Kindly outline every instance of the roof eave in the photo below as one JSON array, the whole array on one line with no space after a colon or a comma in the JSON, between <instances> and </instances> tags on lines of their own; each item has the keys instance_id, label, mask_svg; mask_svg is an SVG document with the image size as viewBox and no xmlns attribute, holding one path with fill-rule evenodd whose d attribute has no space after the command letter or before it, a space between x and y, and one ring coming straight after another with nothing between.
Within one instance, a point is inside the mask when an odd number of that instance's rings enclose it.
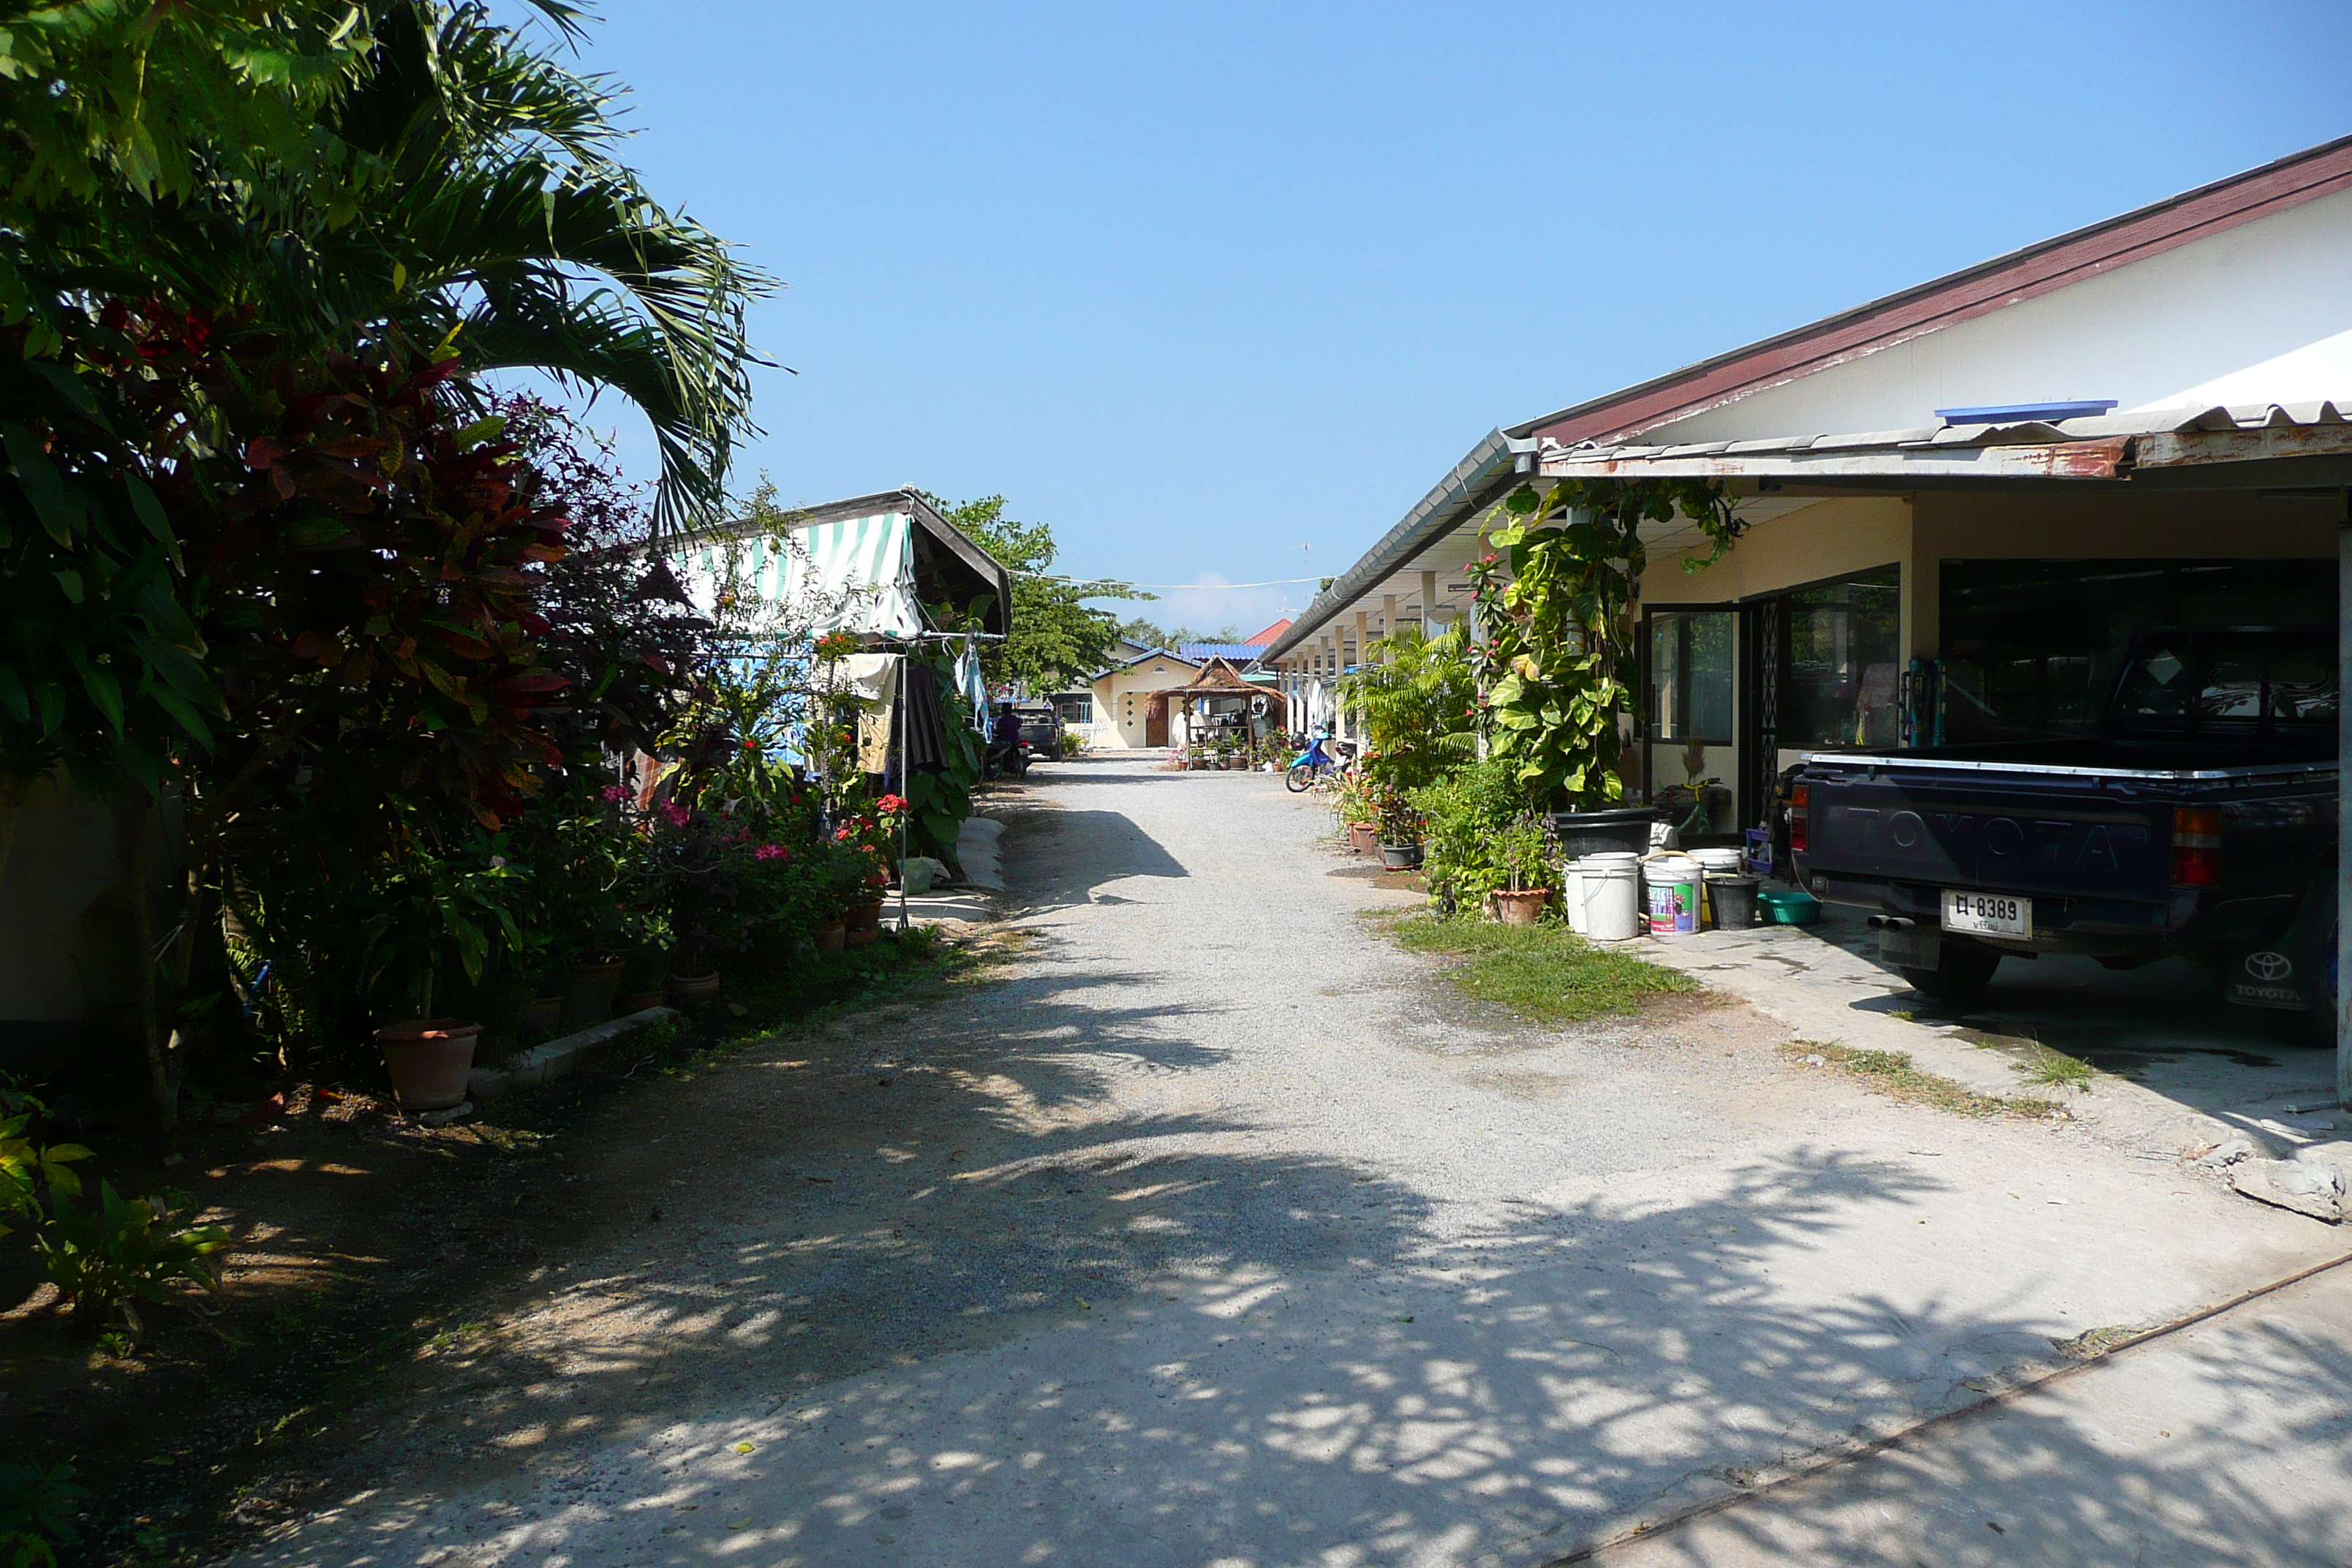
<instances>
[{"instance_id":1,"label":"roof eave","mask_svg":"<svg viewBox=\"0 0 2352 1568\"><path fill-rule=\"evenodd\" d=\"M1332 614L1452 531L1463 520L1493 501L1533 463L1538 444L1496 429L1478 443L1465 458L1362 557L1303 610L1287 631L1256 656L1254 664L1270 664L1321 629Z\"/></svg>"}]
</instances>

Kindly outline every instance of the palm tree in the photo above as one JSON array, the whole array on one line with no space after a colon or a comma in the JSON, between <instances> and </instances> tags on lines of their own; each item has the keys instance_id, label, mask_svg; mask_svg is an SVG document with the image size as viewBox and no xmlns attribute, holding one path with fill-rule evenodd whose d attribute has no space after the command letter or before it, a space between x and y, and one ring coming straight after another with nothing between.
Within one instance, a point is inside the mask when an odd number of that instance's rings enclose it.
<instances>
[{"instance_id":1,"label":"palm tree","mask_svg":"<svg viewBox=\"0 0 2352 1568\"><path fill-rule=\"evenodd\" d=\"M0 223L19 244L0 258L0 325L29 320L35 355L85 300L163 300L205 314L250 320L326 349L359 331L394 327L429 353L454 353L468 371L536 367L593 395L609 389L638 405L654 427L664 458L656 525L671 528L717 510L733 447L752 433L747 308L773 287L705 227L662 206L617 157L613 88L576 74L475 0L196 0L169 7L0 0L0 145L10 153ZM577 35L582 10L561 0L534 0L561 37Z\"/></svg>"}]
</instances>

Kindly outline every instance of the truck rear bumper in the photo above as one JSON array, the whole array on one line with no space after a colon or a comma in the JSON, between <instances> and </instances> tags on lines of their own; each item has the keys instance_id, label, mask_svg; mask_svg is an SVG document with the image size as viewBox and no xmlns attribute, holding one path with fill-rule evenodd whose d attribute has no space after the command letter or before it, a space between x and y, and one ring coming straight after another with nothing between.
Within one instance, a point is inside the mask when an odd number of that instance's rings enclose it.
<instances>
[{"instance_id":1,"label":"truck rear bumper","mask_svg":"<svg viewBox=\"0 0 2352 1568\"><path fill-rule=\"evenodd\" d=\"M2147 959L2193 944L2197 910L2194 893L2164 902L2077 897L2033 899L2032 935L2029 940L1972 936L1954 937L2008 952L2073 953L2096 957ZM1941 888L1823 873L1808 878L1808 886L1821 900L1911 921L1916 929L1941 931Z\"/></svg>"}]
</instances>

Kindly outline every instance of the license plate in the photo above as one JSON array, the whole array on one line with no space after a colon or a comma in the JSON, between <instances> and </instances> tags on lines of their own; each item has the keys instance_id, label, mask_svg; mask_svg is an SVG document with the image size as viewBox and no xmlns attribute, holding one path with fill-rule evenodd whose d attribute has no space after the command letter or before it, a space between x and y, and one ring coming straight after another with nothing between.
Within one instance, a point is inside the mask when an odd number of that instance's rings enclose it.
<instances>
[{"instance_id":1,"label":"license plate","mask_svg":"<svg viewBox=\"0 0 2352 1568\"><path fill-rule=\"evenodd\" d=\"M2022 938L2032 937L2032 903L2030 898L1947 889L1942 900L1942 930Z\"/></svg>"}]
</instances>

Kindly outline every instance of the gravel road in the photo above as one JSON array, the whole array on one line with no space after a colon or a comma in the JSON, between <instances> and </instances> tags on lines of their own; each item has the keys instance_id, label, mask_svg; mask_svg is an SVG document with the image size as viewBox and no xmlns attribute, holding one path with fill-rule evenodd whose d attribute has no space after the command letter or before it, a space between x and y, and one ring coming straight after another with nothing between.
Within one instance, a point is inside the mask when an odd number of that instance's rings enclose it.
<instances>
[{"instance_id":1,"label":"gravel road","mask_svg":"<svg viewBox=\"0 0 2352 1568\"><path fill-rule=\"evenodd\" d=\"M1438 1565L1544 1562L2063 1363L2059 1345L2094 1330L2160 1322L2330 1255L2331 1234L2045 1123L1966 1121L1877 1099L1780 1052L1788 1031L1738 1002L1673 1000L1645 1018L1547 1031L1469 1003L1361 919L1404 901L1322 840L1328 819L1272 778L1094 761L1039 769L1004 837L1018 957L998 979L751 1051L710 1073L632 1090L577 1142L591 1244L470 1337L436 1351L435 1398L354 1421L330 1506L236 1560L248 1565L806 1564ZM2210 1515L2231 1501L2153 1449L2128 1462Z\"/></svg>"}]
</instances>

